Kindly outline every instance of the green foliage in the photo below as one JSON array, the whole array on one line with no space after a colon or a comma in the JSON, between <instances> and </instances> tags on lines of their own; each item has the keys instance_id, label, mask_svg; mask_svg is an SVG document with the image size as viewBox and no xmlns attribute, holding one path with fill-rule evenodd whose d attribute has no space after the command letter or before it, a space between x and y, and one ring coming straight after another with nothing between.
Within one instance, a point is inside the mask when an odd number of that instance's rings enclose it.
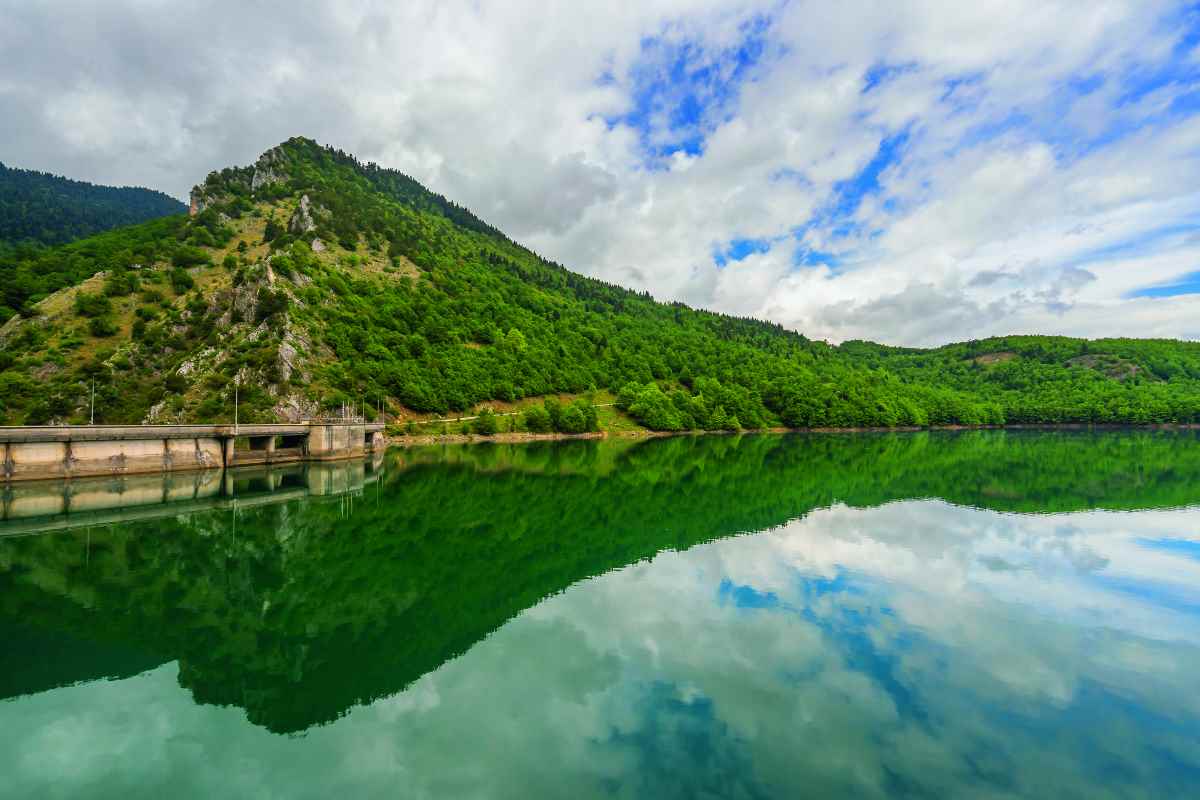
<instances>
[{"instance_id":1,"label":"green foliage","mask_svg":"<svg viewBox=\"0 0 1200 800\"><path fill-rule=\"evenodd\" d=\"M256 318L256 324L268 319L274 315L286 312L288 305L288 297L283 291L274 291L265 287L261 287L257 295Z\"/></svg>"},{"instance_id":2,"label":"green foliage","mask_svg":"<svg viewBox=\"0 0 1200 800\"><path fill-rule=\"evenodd\" d=\"M176 295L181 295L191 290L195 285L195 281L185 268L181 266L177 266L171 270L169 277L172 288Z\"/></svg>"},{"instance_id":3,"label":"green foliage","mask_svg":"<svg viewBox=\"0 0 1200 800\"><path fill-rule=\"evenodd\" d=\"M106 279L103 288L103 293L108 296L122 297L130 295L137 291L140 287L140 282L137 274L123 267L116 267Z\"/></svg>"},{"instance_id":4,"label":"green foliage","mask_svg":"<svg viewBox=\"0 0 1200 800\"><path fill-rule=\"evenodd\" d=\"M477 417L473 422L472 429L475 434L486 436L494 435L498 429L497 418L494 412L491 408L484 408L479 413Z\"/></svg>"},{"instance_id":5,"label":"green foliage","mask_svg":"<svg viewBox=\"0 0 1200 800\"><path fill-rule=\"evenodd\" d=\"M526 428L529 432L536 433L543 433L553 431L553 426L549 414L544 406L534 406L527 409L523 414L523 421Z\"/></svg>"},{"instance_id":6,"label":"green foliage","mask_svg":"<svg viewBox=\"0 0 1200 800\"><path fill-rule=\"evenodd\" d=\"M207 265L211 263L211 259L208 253L202 248L189 245L178 247L171 258L171 262L175 267L184 268L196 266Z\"/></svg>"},{"instance_id":7,"label":"green foliage","mask_svg":"<svg viewBox=\"0 0 1200 800\"><path fill-rule=\"evenodd\" d=\"M81 316L94 318L111 313L112 308L111 303L107 296L100 294L92 294L80 291L75 295L74 304L75 313Z\"/></svg>"},{"instance_id":8,"label":"green foliage","mask_svg":"<svg viewBox=\"0 0 1200 800\"><path fill-rule=\"evenodd\" d=\"M101 186L35 171L11 168L0 163L0 242L58 245L115 228L184 212L186 208L182 203L160 192L142 188Z\"/></svg>"},{"instance_id":9,"label":"green foliage","mask_svg":"<svg viewBox=\"0 0 1200 800\"><path fill-rule=\"evenodd\" d=\"M100 337L109 337L114 335L118 332L119 328L110 316L105 315L93 317L89 323L89 331L93 336Z\"/></svg>"}]
</instances>

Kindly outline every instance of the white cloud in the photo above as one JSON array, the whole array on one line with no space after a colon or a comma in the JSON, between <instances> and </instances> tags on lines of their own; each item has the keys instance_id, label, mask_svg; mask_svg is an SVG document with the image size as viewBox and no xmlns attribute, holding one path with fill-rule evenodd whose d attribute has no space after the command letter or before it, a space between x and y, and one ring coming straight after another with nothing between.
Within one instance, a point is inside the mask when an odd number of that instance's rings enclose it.
<instances>
[{"instance_id":1,"label":"white cloud","mask_svg":"<svg viewBox=\"0 0 1200 800\"><path fill-rule=\"evenodd\" d=\"M91 9L0 0L7 23L0 36L0 159L104 182L148 184L181 196L210 169L252 162L260 151L300 133L410 173L555 260L587 273L719 310L765 316L815 336L923 344L1008 332L1196 336L1194 298L1125 300L1127 292L1197 270L1200 242L1148 237L1157 228L1194 225L1200 206L1200 121L1178 101L1196 88L1194 56L1173 49L1182 33L1178 2L1156 1L951 3L926 0L884 12L874 3L673 1L640 4L418 3L295 4L285 12L242 4L173 5L119 1ZM877 192L839 207L837 191L900 134L897 157L878 174ZM698 112L672 126L670 112L688 93L672 63L686 52L686 72L707 67ZM769 239L773 249L719 270L711 255L737 237ZM803 229L802 245L834 256L839 268L794 268L795 231ZM657 160L643 148L703 136L701 152ZM625 118L655 90L644 128ZM1079 267L1097 277L1083 284L1062 281L1063 269ZM998 271L1017 276L1003 285L975 280ZM866 92L866 76L882 64L892 68ZM750 35L761 49L755 61L739 49Z\"/></svg>"}]
</instances>

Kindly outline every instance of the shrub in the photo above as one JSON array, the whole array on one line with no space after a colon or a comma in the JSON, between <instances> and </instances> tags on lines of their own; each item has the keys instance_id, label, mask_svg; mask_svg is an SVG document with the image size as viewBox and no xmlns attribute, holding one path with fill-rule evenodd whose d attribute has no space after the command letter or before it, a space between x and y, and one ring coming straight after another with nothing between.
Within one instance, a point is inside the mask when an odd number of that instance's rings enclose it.
<instances>
[{"instance_id":1,"label":"shrub","mask_svg":"<svg viewBox=\"0 0 1200 800\"><path fill-rule=\"evenodd\" d=\"M110 313L112 308L111 303L108 298L103 295L78 292L75 297L74 310L78 315L88 317L99 317Z\"/></svg>"},{"instance_id":2,"label":"shrub","mask_svg":"<svg viewBox=\"0 0 1200 800\"><path fill-rule=\"evenodd\" d=\"M639 393L636 399L629 407L629 414L651 430L666 431L674 431L683 429L683 423L677 410L668 396L661 391L656 385L650 384Z\"/></svg>"},{"instance_id":3,"label":"shrub","mask_svg":"<svg viewBox=\"0 0 1200 800\"><path fill-rule=\"evenodd\" d=\"M479 435L488 436L495 434L498 429L497 418L491 408L484 408L473 423L473 432Z\"/></svg>"},{"instance_id":4,"label":"shrub","mask_svg":"<svg viewBox=\"0 0 1200 800\"><path fill-rule=\"evenodd\" d=\"M139 284L137 276L124 270L115 270L105 280L103 292L107 296L127 296L138 290Z\"/></svg>"},{"instance_id":5,"label":"shrub","mask_svg":"<svg viewBox=\"0 0 1200 800\"><path fill-rule=\"evenodd\" d=\"M183 268L194 266L206 265L211 263L210 257L207 252L198 247L184 245L178 248L172 257L172 264L177 267Z\"/></svg>"},{"instance_id":6,"label":"shrub","mask_svg":"<svg viewBox=\"0 0 1200 800\"><path fill-rule=\"evenodd\" d=\"M170 271L170 280L172 288L176 295L181 295L192 289L195 284L193 279L186 269L178 266Z\"/></svg>"},{"instance_id":7,"label":"shrub","mask_svg":"<svg viewBox=\"0 0 1200 800\"><path fill-rule=\"evenodd\" d=\"M561 432L574 434L583 433L586 429L586 420L578 407L573 403L563 411L560 418L560 425L559 429Z\"/></svg>"},{"instance_id":8,"label":"shrub","mask_svg":"<svg viewBox=\"0 0 1200 800\"><path fill-rule=\"evenodd\" d=\"M525 411L523 417L525 425L528 431L536 433L541 433L550 431L552 427L550 416L544 407L540 406L533 406Z\"/></svg>"},{"instance_id":9,"label":"shrub","mask_svg":"<svg viewBox=\"0 0 1200 800\"><path fill-rule=\"evenodd\" d=\"M89 331L93 336L100 337L108 337L117 333L119 329L111 316L105 315L92 318L89 324Z\"/></svg>"},{"instance_id":10,"label":"shrub","mask_svg":"<svg viewBox=\"0 0 1200 800\"><path fill-rule=\"evenodd\" d=\"M264 287L259 290L257 297L256 323L260 323L278 313L286 311L288 307L288 296L282 291L274 291Z\"/></svg>"},{"instance_id":11,"label":"shrub","mask_svg":"<svg viewBox=\"0 0 1200 800\"><path fill-rule=\"evenodd\" d=\"M571 408L575 409L582 420L582 428L578 432L584 432L597 431L599 428L597 411L590 401L584 398L579 398L572 402ZM565 412L564 414L564 425L565 423Z\"/></svg>"},{"instance_id":12,"label":"shrub","mask_svg":"<svg viewBox=\"0 0 1200 800\"><path fill-rule=\"evenodd\" d=\"M543 405L546 412L549 418L551 429L558 431L562 429L562 404L557 398L551 397L545 399Z\"/></svg>"}]
</instances>

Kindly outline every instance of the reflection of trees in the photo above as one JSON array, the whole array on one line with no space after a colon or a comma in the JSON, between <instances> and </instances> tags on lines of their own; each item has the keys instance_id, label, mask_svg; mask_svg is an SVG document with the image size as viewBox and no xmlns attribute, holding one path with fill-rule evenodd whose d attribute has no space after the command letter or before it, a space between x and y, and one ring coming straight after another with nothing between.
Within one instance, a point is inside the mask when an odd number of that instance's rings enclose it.
<instances>
[{"instance_id":1,"label":"reflection of trees","mask_svg":"<svg viewBox=\"0 0 1200 800\"><path fill-rule=\"evenodd\" d=\"M382 483L355 500L302 500L237 512L222 511L0 542L0 613L24 624L180 661L180 681L202 702L244 706L252 721L277 731L295 731L335 718L351 705L393 693L463 651L520 611L573 583L672 548L774 526L836 501L863 507L905 498L929 497L1009 511L1066 511L1093 508L1141 508L1183 505L1197 501L1194 434L1033 434L975 432L950 434L777 437L773 436L674 438L643 442L595 442L443 448L393 453ZM79 645L79 678L106 671ZM31 685L7 687L10 694L43 687Z\"/></svg>"}]
</instances>

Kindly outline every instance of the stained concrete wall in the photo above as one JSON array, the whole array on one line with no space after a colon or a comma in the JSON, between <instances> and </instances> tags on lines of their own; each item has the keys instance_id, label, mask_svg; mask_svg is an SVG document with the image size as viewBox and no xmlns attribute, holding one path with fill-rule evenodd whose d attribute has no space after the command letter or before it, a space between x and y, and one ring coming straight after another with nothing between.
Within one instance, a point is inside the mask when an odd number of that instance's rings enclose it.
<instances>
[{"instance_id":1,"label":"stained concrete wall","mask_svg":"<svg viewBox=\"0 0 1200 800\"><path fill-rule=\"evenodd\" d=\"M346 459L361 456L368 450L381 451L387 443L377 425L316 423L309 425L271 426L162 426L163 435L156 437L153 426L71 427L0 429L0 480L9 481L200 470L247 464L271 464L297 461ZM235 450L234 442L250 439L250 450ZM286 449L276 447L276 435L285 437ZM210 436L196 435L208 431Z\"/></svg>"},{"instance_id":2,"label":"stained concrete wall","mask_svg":"<svg viewBox=\"0 0 1200 800\"><path fill-rule=\"evenodd\" d=\"M321 460L347 458L360 456L365 452L363 427L359 425L311 425L308 440L308 454L310 458Z\"/></svg>"},{"instance_id":3,"label":"stained concrete wall","mask_svg":"<svg viewBox=\"0 0 1200 800\"><path fill-rule=\"evenodd\" d=\"M217 439L156 439L113 441L23 442L4 443L3 475L10 481L83 476L133 474L217 468L223 466L221 442Z\"/></svg>"}]
</instances>

